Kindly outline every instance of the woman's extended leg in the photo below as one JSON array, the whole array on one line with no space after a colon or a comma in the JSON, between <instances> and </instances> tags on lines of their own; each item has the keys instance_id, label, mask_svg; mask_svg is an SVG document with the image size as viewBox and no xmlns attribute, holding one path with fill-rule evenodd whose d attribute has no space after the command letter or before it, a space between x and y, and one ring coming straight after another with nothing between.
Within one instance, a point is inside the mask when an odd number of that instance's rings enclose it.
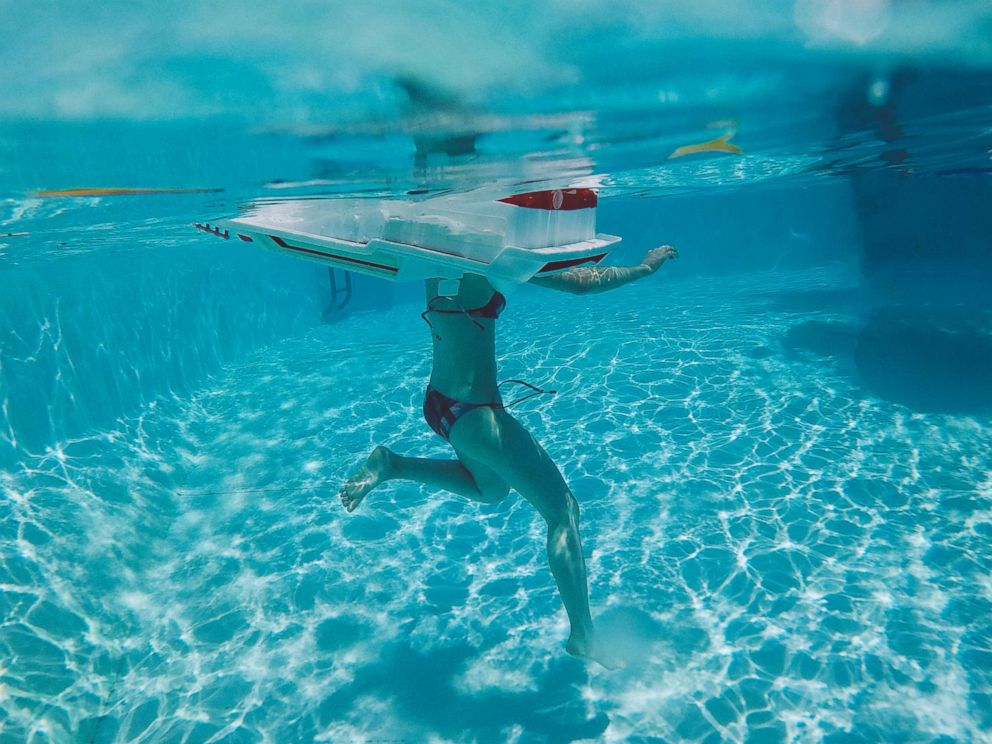
<instances>
[{"instance_id":1,"label":"woman's extended leg","mask_svg":"<svg viewBox=\"0 0 992 744\"><path fill-rule=\"evenodd\" d=\"M557 467L547 453L525 428L504 410L477 409L460 418L451 431L451 442L458 452L490 469L507 482L536 508L548 525L547 547L550 566L570 621L571 633L566 649L574 655L592 659L606 666L612 666L595 642L589 604L586 570L578 531L579 515L578 504Z\"/></svg>"},{"instance_id":2,"label":"woman's extended leg","mask_svg":"<svg viewBox=\"0 0 992 744\"><path fill-rule=\"evenodd\" d=\"M451 492L468 499L485 503L494 503L505 497L508 491L508 486L482 464L474 463L472 472L459 460L405 457L394 453L386 447L378 446L372 452L365 463L346 481L339 494L344 507L350 512L356 508L370 491L387 480L400 479L411 480Z\"/></svg>"}]
</instances>

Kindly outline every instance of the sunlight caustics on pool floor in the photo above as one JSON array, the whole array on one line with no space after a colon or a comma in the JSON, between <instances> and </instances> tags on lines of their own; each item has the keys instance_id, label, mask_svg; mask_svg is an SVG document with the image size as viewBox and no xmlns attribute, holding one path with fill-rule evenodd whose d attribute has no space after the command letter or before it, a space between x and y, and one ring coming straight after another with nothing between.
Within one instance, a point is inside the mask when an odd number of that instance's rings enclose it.
<instances>
[{"instance_id":1,"label":"sunlight caustics on pool floor","mask_svg":"<svg viewBox=\"0 0 992 744\"><path fill-rule=\"evenodd\" d=\"M588 669L562 652L567 625L545 561L543 524L518 496L483 508L396 481L373 493L353 516L340 509L335 488L375 443L409 454L447 456L446 445L428 430L419 412L429 366L427 331L412 306L355 316L266 348L213 376L191 396L159 400L117 426L37 454L3 477L2 617L1 729L9 740L249 742L311 740L566 741L574 739L719 741L980 740L992 727L987 544L992 527L992 421L986 409L922 412L900 397L899 373L867 374L863 343L880 343L855 275L839 269L675 281L660 276L604 298L513 296L497 337L502 374L560 390L513 409L560 465L580 503L592 601L604 633L629 662L620 672Z\"/></svg>"}]
</instances>

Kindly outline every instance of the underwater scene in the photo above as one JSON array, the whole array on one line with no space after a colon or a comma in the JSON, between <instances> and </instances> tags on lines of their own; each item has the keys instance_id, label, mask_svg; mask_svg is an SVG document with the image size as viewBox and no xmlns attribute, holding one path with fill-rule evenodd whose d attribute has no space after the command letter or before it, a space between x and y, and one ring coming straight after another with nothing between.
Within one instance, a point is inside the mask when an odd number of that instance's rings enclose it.
<instances>
[{"instance_id":1,"label":"underwater scene","mask_svg":"<svg viewBox=\"0 0 992 744\"><path fill-rule=\"evenodd\" d=\"M985 0L412 1L76 3L0 3L0 539L0 744L170 744L660 742L992 742L992 6Z\"/></svg>"}]
</instances>

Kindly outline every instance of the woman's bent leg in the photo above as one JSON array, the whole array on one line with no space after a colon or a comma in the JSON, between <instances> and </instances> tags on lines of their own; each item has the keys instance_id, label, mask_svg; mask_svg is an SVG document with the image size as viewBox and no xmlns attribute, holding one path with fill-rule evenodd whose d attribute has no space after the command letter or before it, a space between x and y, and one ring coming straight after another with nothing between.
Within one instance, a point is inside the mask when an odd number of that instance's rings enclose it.
<instances>
[{"instance_id":1,"label":"woman's bent leg","mask_svg":"<svg viewBox=\"0 0 992 744\"><path fill-rule=\"evenodd\" d=\"M497 489L489 486L488 479L483 490L470 472L460 460L406 457L395 454L386 447L379 446L374 449L365 463L346 481L339 494L343 504L349 512L354 511L368 493L383 482L396 479L410 480L451 492L468 499L488 503L494 503L506 495L506 488L500 496Z\"/></svg>"}]
</instances>

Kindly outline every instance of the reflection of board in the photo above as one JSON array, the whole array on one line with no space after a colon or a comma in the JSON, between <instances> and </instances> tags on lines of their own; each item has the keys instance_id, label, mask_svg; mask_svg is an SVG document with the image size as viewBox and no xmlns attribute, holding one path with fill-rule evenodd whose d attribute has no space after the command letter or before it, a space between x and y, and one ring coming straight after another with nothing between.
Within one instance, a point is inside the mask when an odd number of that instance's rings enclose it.
<instances>
[{"instance_id":1,"label":"reflection of board","mask_svg":"<svg viewBox=\"0 0 992 744\"><path fill-rule=\"evenodd\" d=\"M498 289L508 289L531 278L602 260L621 238L595 234L596 193L585 189L569 189L521 194L498 200L472 200L465 196L440 198L417 202L393 200L300 200L263 204L244 215L211 223L196 223L197 228L226 239L233 239L345 269L401 282L434 277L456 279L467 272L485 275Z\"/></svg>"}]
</instances>

